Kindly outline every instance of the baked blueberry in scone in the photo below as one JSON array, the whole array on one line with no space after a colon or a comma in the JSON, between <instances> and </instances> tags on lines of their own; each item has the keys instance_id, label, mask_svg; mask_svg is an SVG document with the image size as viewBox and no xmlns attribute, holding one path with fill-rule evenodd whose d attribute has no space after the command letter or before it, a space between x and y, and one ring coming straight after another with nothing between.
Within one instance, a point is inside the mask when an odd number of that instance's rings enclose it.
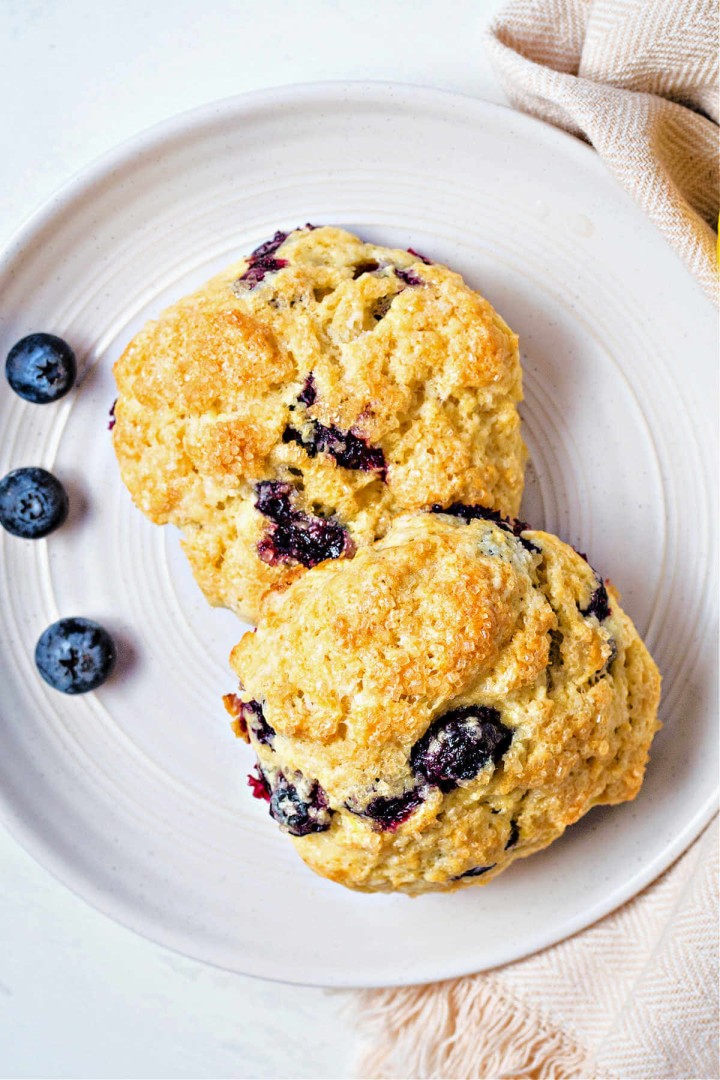
<instances>
[{"instance_id":1,"label":"baked blueberry in scone","mask_svg":"<svg viewBox=\"0 0 720 1080\"><path fill-rule=\"evenodd\" d=\"M516 860L544 848L595 805L633 799L640 787L657 721L660 681L656 667L611 585L601 580L584 558L559 539L468 504L445 512L428 511L396 517L381 540L359 549L353 558L324 562L268 600L258 631L245 635L230 657L241 687L225 701L235 718L235 730L254 749L273 816L311 869L348 887L368 891L401 891L412 894L487 883Z\"/></svg>"},{"instance_id":2,"label":"baked blueberry in scone","mask_svg":"<svg viewBox=\"0 0 720 1080\"><path fill-rule=\"evenodd\" d=\"M130 343L114 368L118 389L112 436L123 479L137 505L154 521L179 526L194 574L209 600L255 621L270 590L283 588L321 561L344 558L385 535L394 516L434 504L479 503L504 515L517 514L522 493L525 456L517 407L522 388L517 338L494 309L457 274L415 253L368 244L341 229L307 227L274 238L148 323Z\"/></svg>"}]
</instances>

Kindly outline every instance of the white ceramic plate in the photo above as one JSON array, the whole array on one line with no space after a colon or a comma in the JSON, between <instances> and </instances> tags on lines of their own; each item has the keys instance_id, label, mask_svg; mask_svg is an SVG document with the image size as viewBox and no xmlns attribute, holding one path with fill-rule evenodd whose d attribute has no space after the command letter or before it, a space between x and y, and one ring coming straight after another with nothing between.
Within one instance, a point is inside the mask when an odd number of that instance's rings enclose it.
<instances>
[{"instance_id":1,"label":"white ceramic plate","mask_svg":"<svg viewBox=\"0 0 720 1080\"><path fill-rule=\"evenodd\" d=\"M525 955L587 926L650 882L688 845L713 813L716 783L713 618L715 548L710 524L715 321L712 307L665 243L583 143L522 115L469 98L400 86L321 83L232 99L161 125L104 158L55 197L8 246L0 274L0 348L3 356L18 337L42 328L71 341L80 356L81 384L59 404L41 407L23 403L5 387L0 400L0 472L31 463L51 468L70 489L73 510L66 527L34 544L3 535L0 583L1 707L0 798L4 820L29 851L80 895L124 924L181 952L238 971L292 982L356 986L420 982L484 969ZM548 851L516 865L488 887L420 899L357 895L312 876L244 785L251 753L232 737L219 698L235 686L225 659L241 628L229 613L208 609L184 564L175 532L152 527L133 507L118 478L106 424L114 393L110 365L144 320L272 233L305 222L342 224L379 243L413 247L459 270L492 301L521 336L525 373L525 432L532 456L523 516L571 541L614 581L664 673L663 720L643 792L631 806L594 811ZM72 700L44 686L33 668L33 644L48 622L75 613L97 618L115 634L122 650L118 674L99 692Z\"/></svg>"}]
</instances>

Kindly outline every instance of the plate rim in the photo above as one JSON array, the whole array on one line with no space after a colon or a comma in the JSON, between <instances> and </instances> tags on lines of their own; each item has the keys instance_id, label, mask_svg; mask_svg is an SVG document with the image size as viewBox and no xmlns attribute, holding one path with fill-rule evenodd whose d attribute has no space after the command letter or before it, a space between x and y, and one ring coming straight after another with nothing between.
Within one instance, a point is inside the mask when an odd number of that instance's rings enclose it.
<instances>
[{"instance_id":1,"label":"plate rim","mask_svg":"<svg viewBox=\"0 0 720 1080\"><path fill-rule=\"evenodd\" d=\"M0 274L5 272L20 250L31 244L54 219L98 184L108 180L113 171L128 164L162 142L179 137L189 137L209 124L233 116L240 122L262 109L279 105L312 106L326 101L334 106L377 99L378 104L393 98L412 98L414 105L422 109L425 104L459 105L480 117L505 112L515 125L537 132L583 163L607 177L612 177L592 147L564 130L504 104L460 92L407 83L382 80L329 80L285 84L225 97L173 114L144 128L90 160L50 193L12 232L0 250ZM588 928L640 893L674 863L700 835L718 811L718 793L716 789L668 845L638 871L580 915L537 937L531 949L525 944L507 950L506 960L491 966L446 965L418 979L413 976L375 979L324 976L321 982L259 971L250 959L243 975L289 985L330 987L340 989L418 985L494 969L535 954ZM66 862L15 810L4 788L0 788L0 820L11 837L52 877L90 907L153 944L212 967L239 973L237 968L200 956L185 939L171 931L166 935L177 939L176 943L153 936L121 901L115 903L112 892L97 888L87 874L66 866ZM617 191L630 198L618 182Z\"/></svg>"},{"instance_id":2,"label":"plate rim","mask_svg":"<svg viewBox=\"0 0 720 1080\"><path fill-rule=\"evenodd\" d=\"M235 111L250 112L255 108L288 99L294 104L300 96L309 101L333 90L338 95L354 91L362 96L373 91L389 94L408 93L436 100L461 101L468 107L477 107L478 112L504 110L516 120L559 140L567 147L574 146L586 160L599 157L589 144L566 131L507 104L496 102L464 92L386 80L348 80L334 79L281 84L224 97L181 110L140 129L88 160L54 188L34 209L30 211L0 244L0 274L15 250L29 235L42 229L51 215L65 208L67 204L110 173L117 164L151 146L158 138L172 138L223 114Z\"/></svg>"}]
</instances>

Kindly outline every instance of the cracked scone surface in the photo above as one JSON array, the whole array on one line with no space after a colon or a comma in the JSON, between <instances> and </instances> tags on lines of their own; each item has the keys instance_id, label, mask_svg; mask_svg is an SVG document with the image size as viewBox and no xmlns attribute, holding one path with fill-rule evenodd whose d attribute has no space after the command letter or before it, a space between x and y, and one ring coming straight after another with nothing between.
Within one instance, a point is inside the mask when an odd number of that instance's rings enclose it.
<instances>
[{"instance_id":1,"label":"cracked scone surface","mask_svg":"<svg viewBox=\"0 0 720 1080\"><path fill-rule=\"evenodd\" d=\"M183 546L197 580L209 600L255 621L270 590L284 587L322 560L345 556L383 536L395 515L435 503L478 502L512 515L519 509L526 456L516 406L522 395L517 338L489 304L452 271L409 252L367 244L339 228L306 228L276 237L147 324L130 343L114 368L118 389L113 437L122 477L138 507L156 523L173 523L184 532Z\"/></svg>"},{"instance_id":2,"label":"cracked scone surface","mask_svg":"<svg viewBox=\"0 0 720 1080\"><path fill-rule=\"evenodd\" d=\"M421 513L397 518L383 539L344 560L317 567L268 603L263 623L236 646L230 659L241 681L238 693L225 698L237 733L250 742L259 762L254 794L269 798L271 813L313 871L354 889L419 893L487 882L514 861L545 847L595 805L633 799L640 789L657 720L660 680L657 668L614 592L573 549L554 536L487 519L483 509L455 505L449 513Z\"/></svg>"}]
</instances>

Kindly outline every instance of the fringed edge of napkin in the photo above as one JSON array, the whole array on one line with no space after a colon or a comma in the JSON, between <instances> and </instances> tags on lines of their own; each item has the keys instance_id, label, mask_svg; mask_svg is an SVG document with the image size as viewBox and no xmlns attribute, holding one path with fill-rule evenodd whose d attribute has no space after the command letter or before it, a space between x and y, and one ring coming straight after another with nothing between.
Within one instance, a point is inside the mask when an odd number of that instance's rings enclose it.
<instances>
[{"instance_id":1,"label":"fringed edge of napkin","mask_svg":"<svg viewBox=\"0 0 720 1080\"><path fill-rule=\"evenodd\" d=\"M372 1045L363 1050L355 1072L360 1077L376 1080L440 1077L444 1080L541 1076L546 1080L590 1076L591 1066L587 1052L538 1010L512 997L490 974L422 986L361 991L347 1007L355 1023L372 1033Z\"/></svg>"}]
</instances>

